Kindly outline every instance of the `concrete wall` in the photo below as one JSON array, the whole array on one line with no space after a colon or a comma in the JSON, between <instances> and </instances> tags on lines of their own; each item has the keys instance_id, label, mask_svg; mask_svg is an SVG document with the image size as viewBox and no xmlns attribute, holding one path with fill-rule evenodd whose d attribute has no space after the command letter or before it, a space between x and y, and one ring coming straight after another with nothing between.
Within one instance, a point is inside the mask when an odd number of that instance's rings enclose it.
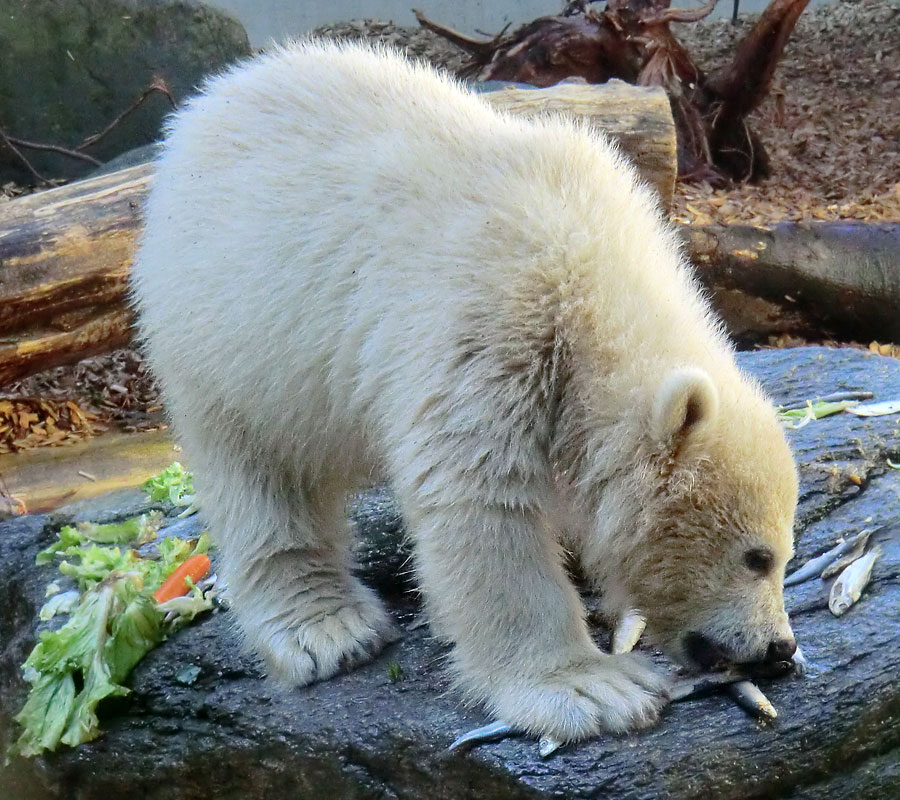
<instances>
[{"instance_id":1,"label":"concrete wall","mask_svg":"<svg viewBox=\"0 0 900 800\"><path fill-rule=\"evenodd\" d=\"M515 24L558 12L563 6L563 0L205 0L211 4L230 11L244 23L253 46L262 46L267 42L301 34L321 25L354 19L375 18L403 25L416 25L411 8L418 7L430 18L470 34L477 29L494 33L510 22ZM768 0L740 0L740 12L758 12L768 4ZM733 0L720 0L713 16L731 16ZM703 0L674 0L674 6L698 6ZM812 0L810 7L821 4L830 0Z\"/></svg>"}]
</instances>

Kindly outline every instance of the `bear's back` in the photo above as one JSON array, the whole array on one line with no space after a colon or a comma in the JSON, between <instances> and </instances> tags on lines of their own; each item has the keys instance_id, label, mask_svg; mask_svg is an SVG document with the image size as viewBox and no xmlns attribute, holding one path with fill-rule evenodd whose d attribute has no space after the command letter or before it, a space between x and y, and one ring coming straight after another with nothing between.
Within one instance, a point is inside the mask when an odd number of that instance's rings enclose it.
<instances>
[{"instance_id":1,"label":"bear's back","mask_svg":"<svg viewBox=\"0 0 900 800\"><path fill-rule=\"evenodd\" d=\"M173 120L148 204L145 229L133 275L142 333L174 414L185 417L207 414L212 405L240 409L241 415L283 419L286 405L342 410L347 416L388 392L386 369L415 381L474 335L494 351L529 346L553 327L572 323L567 335L604 343L604 371L629 365L628 386L654 372L635 364L634 352L691 362L718 337L707 322L707 310L663 225L653 196L604 138L561 120L526 122L501 114L448 78L384 49L308 42L277 50L215 79Z\"/></svg>"}]
</instances>

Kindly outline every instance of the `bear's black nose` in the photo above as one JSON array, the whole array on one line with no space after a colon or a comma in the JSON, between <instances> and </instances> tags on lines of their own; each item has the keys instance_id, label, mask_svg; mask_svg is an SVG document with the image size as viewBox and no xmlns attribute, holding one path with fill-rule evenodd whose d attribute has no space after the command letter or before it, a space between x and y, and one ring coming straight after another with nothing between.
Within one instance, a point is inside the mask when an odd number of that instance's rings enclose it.
<instances>
[{"instance_id":1,"label":"bear's black nose","mask_svg":"<svg viewBox=\"0 0 900 800\"><path fill-rule=\"evenodd\" d=\"M765 661L772 663L789 661L794 654L797 648L796 641L792 638L773 640L768 647Z\"/></svg>"}]
</instances>

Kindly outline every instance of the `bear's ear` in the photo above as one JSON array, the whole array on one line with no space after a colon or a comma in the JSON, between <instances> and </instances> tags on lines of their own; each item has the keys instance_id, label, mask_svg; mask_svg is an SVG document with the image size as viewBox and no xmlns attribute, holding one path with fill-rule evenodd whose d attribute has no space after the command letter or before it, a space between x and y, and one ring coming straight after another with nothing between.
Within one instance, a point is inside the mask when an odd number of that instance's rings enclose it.
<instances>
[{"instance_id":1,"label":"bear's ear","mask_svg":"<svg viewBox=\"0 0 900 800\"><path fill-rule=\"evenodd\" d=\"M672 441L695 429L712 421L718 413L718 392L709 375L701 369L689 367L674 370L667 375L657 391L653 407L651 431L655 441L660 442Z\"/></svg>"}]
</instances>

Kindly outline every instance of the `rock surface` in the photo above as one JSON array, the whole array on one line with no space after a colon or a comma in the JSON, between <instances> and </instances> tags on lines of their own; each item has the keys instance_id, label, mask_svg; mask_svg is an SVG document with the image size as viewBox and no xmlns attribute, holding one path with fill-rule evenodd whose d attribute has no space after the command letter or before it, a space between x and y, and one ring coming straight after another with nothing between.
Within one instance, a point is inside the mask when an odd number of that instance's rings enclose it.
<instances>
[{"instance_id":1,"label":"rock surface","mask_svg":"<svg viewBox=\"0 0 900 800\"><path fill-rule=\"evenodd\" d=\"M0 121L6 134L23 139L74 148L88 136L99 132L138 98L157 74L166 80L180 103L205 76L250 53L247 34L238 21L223 12L189 0L0 0ZM88 152L102 161L158 138L162 119L172 108L162 94L154 94L143 106ZM85 175L93 166L54 154L22 149L33 165L47 177L72 178ZM0 153L0 179L31 178L7 152Z\"/></svg>"},{"instance_id":2,"label":"rock surface","mask_svg":"<svg viewBox=\"0 0 900 800\"><path fill-rule=\"evenodd\" d=\"M446 651L417 623L415 600L397 576L409 570L406 554L397 551L400 528L397 512L384 492L364 497L353 509L365 542L359 551L363 574L385 591L407 635L372 664L324 684L290 692L265 681L257 662L239 651L226 613L217 613L184 630L149 655L131 675L132 694L106 707L102 719L106 734L94 742L31 761L13 760L0 775L0 796L25 800L78 796L82 800L126 796L175 800L258 797L399 798L705 798L896 798L900 789L900 473L886 462L900 462L900 415L863 419L842 413L790 432L802 475L796 565L825 549L841 534L872 526L885 554L876 564L873 581L859 604L838 620L827 611L828 585L817 579L786 590L786 599L797 636L811 664L810 675L759 683L781 714L775 724L760 726L720 695L671 706L656 729L630 737L607 737L564 749L542 762L534 741L515 739L461 753L445 751L455 735L488 721L480 711L462 709L449 690L441 664ZM0 746L16 734L10 719L25 697L18 669L33 643L34 619L50 574L33 566L34 554L72 514L100 520L135 511L131 494L48 515L24 517L0 525ZM804 348L740 356L778 401L801 400L842 390L870 390L879 401L900 396L900 361L858 351ZM176 682L175 674L190 665L200 667L199 678L189 687Z\"/></svg>"}]
</instances>

